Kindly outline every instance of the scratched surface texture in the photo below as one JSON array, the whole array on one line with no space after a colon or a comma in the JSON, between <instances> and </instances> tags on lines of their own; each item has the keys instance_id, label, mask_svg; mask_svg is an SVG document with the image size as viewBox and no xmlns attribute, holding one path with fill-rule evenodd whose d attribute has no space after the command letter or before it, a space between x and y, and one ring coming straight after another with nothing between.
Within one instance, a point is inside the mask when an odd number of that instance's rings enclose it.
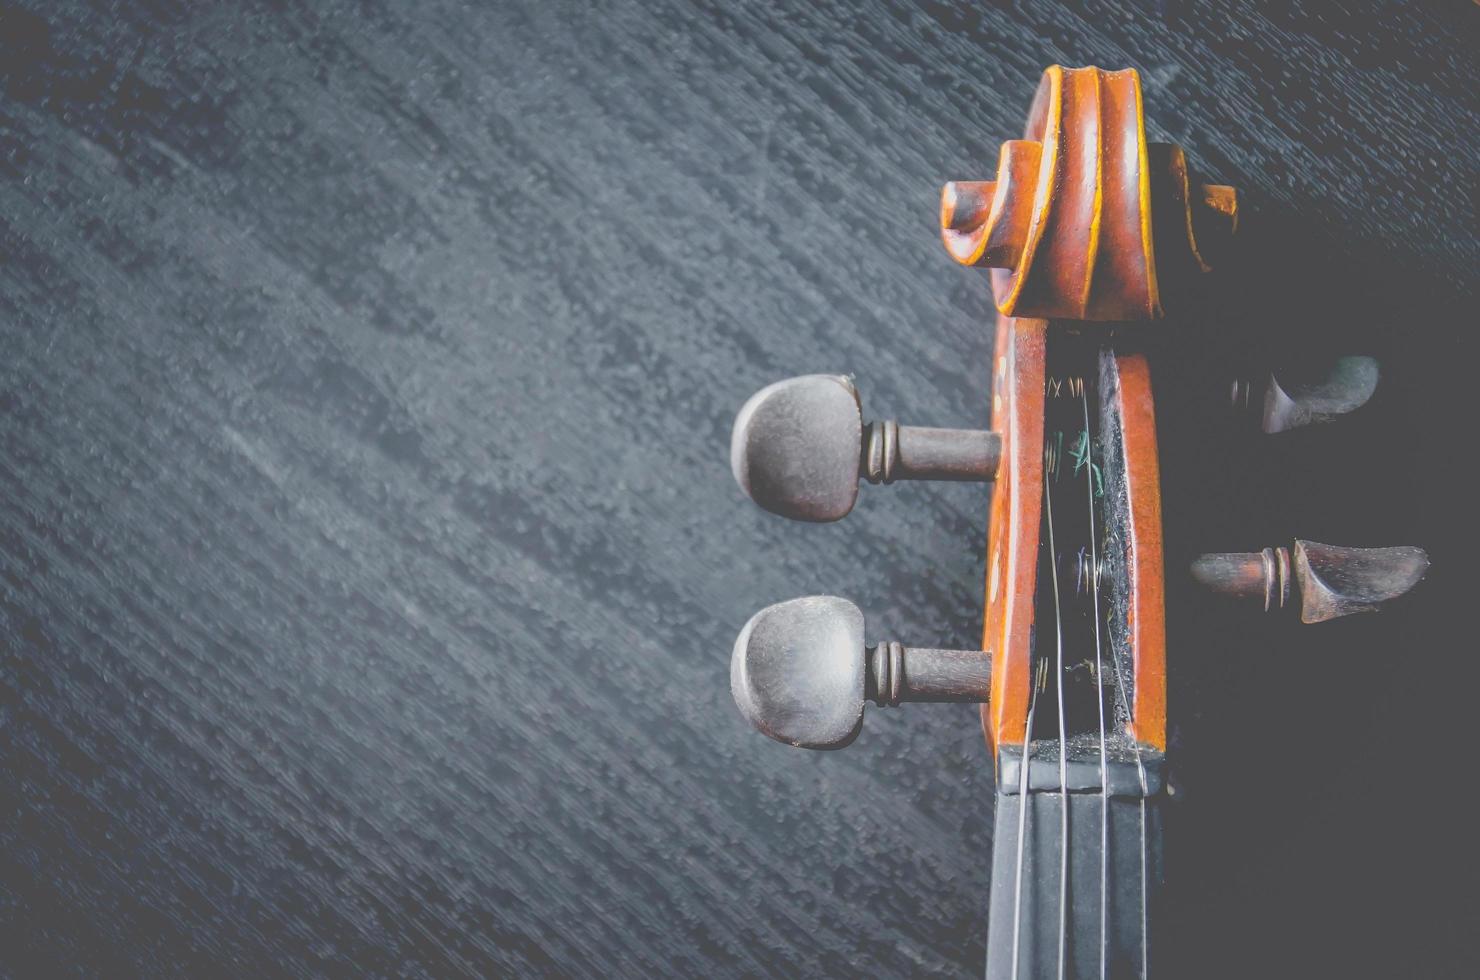
<instances>
[{"instance_id":1,"label":"scratched surface texture","mask_svg":"<svg viewBox=\"0 0 1480 980\"><path fill-rule=\"evenodd\" d=\"M725 452L733 410L758 385L796 372L856 371L870 407L929 425L983 423L991 345L984 279L947 261L932 224L939 182L987 174L999 140L1015 135L1043 65L1139 66L1154 136L1177 138L1207 173L1244 188L1251 257L1219 330L1364 338L1386 352L1387 387L1365 422L1246 453L1211 486L1168 478L1168 557L1313 539L1431 547L1431 579L1402 607L1293 638L1173 591L1173 705L1186 801L1168 849L1179 910L1163 945L1167 976L1441 976L1474 964L1472 653L1460 588L1473 585L1473 402L1479 34L1473 5L1183 3L629 2L49 2L0 7L0 969L12 975L975 976L983 962L992 778L972 708L877 711L848 753L789 752L746 729L727 692L729 643L754 608L798 593L839 592L869 611L872 636L969 646L979 631L986 496L971 486L872 488L846 523L800 527L755 511L732 485Z\"/></svg>"}]
</instances>

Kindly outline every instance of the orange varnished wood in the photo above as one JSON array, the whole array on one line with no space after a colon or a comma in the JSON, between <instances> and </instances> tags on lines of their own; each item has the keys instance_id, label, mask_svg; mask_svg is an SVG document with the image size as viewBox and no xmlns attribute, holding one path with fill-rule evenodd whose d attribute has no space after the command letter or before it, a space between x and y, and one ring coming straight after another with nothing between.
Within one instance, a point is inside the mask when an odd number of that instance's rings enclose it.
<instances>
[{"instance_id":1,"label":"orange varnished wood","mask_svg":"<svg viewBox=\"0 0 1480 980\"><path fill-rule=\"evenodd\" d=\"M1199 228L1216 236L1231 232L1237 205L1234 189L1215 185L1191 192L1180 148L1157 145L1151 153L1146 140L1138 72L1052 66L1045 71L1028 116L1025 139L1003 143L996 180L946 184L942 194L941 223L943 242L956 261L1008 270L1007 277L993 277L998 309L1008 316L1096 321L1159 319L1163 314L1157 267L1205 266L1195 234ZM1155 225L1176 229L1157 248ZM1153 223L1153 197L1161 217ZM1170 180L1162 172L1170 162Z\"/></svg>"},{"instance_id":2,"label":"orange varnished wood","mask_svg":"<svg viewBox=\"0 0 1480 980\"><path fill-rule=\"evenodd\" d=\"M1117 356L1119 413L1122 427L1129 517L1126 547L1128 598L1128 627L1134 667L1133 734L1138 741L1164 751L1166 744L1166 638L1161 493L1154 406L1149 367L1143 355Z\"/></svg>"},{"instance_id":3,"label":"orange varnished wood","mask_svg":"<svg viewBox=\"0 0 1480 980\"><path fill-rule=\"evenodd\" d=\"M1034 192L1040 172L1042 144L1036 141L1014 140L1002 144L998 178L995 182L958 181L945 184L942 190L941 211L942 239L948 251L961 264L994 268L1011 269L1017 266L1032 223Z\"/></svg>"},{"instance_id":4,"label":"orange varnished wood","mask_svg":"<svg viewBox=\"0 0 1480 980\"><path fill-rule=\"evenodd\" d=\"M1024 743L1031 670L1031 631L1033 623L1043 475L1044 382L1047 322L1042 320L1025 320L999 315L994 352L992 423L1003 439L1002 454L992 494L988 543L986 598L983 645L993 656L991 697L982 708L983 725L989 746Z\"/></svg>"},{"instance_id":5,"label":"orange varnished wood","mask_svg":"<svg viewBox=\"0 0 1480 980\"><path fill-rule=\"evenodd\" d=\"M1162 318L1162 285L1209 269L1208 255L1235 230L1238 198L1231 187L1193 185L1180 147L1146 143L1140 81L1136 71L1051 67L1045 71L1030 109L1024 139L1003 143L995 180L947 183L941 195L941 234L955 261L990 268L998 318L993 381L993 427L1003 438L1002 456L992 497L983 642L994 658L991 699L981 712L987 740L993 748L1024 743L1032 670L1031 652L1044 473L1044 385L1048 336L1076 321L1144 321ZM1127 628L1134 669L1133 735L1142 743L1163 750L1166 744L1166 657L1161 502L1154 412L1148 365L1141 355L1117 356L1128 502Z\"/></svg>"},{"instance_id":6,"label":"orange varnished wood","mask_svg":"<svg viewBox=\"0 0 1480 980\"><path fill-rule=\"evenodd\" d=\"M1099 69L1048 69L1029 113L1026 138L1041 142L1054 170L1040 172L1040 198L1034 201L1037 228L1030 232L1030 247L1014 274L1016 291L998 295L999 306L1011 312L1067 319L1152 319L1162 315L1154 271L1149 192L1144 133L1140 125L1140 85L1135 71L1106 72Z\"/></svg>"}]
</instances>

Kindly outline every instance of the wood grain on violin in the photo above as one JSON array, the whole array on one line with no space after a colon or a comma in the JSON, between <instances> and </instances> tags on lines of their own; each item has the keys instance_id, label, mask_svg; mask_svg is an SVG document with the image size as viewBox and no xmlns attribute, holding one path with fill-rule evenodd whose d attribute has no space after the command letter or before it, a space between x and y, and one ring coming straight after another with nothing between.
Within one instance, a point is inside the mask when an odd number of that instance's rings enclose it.
<instances>
[{"instance_id":1,"label":"wood grain on violin","mask_svg":"<svg viewBox=\"0 0 1480 980\"><path fill-rule=\"evenodd\" d=\"M941 198L941 234L949 254L964 265L1000 267L1010 274L995 279L997 307L1004 315L1075 320L1148 320L1164 316L1156 268L1180 271L1190 257L1206 272L1197 244L1197 229L1210 227L1230 234L1236 225L1237 199L1234 189L1214 184L1191 190L1181 147L1159 143L1153 156L1146 141L1139 75L1133 68L1121 71L1053 66L1045 71L1030 111L1024 139L1003 143L996 180L946 183ZM1153 211L1160 226L1159 246L1153 232ZM1153 210L1153 185L1160 205Z\"/></svg>"},{"instance_id":2,"label":"wood grain on violin","mask_svg":"<svg viewBox=\"0 0 1480 980\"><path fill-rule=\"evenodd\" d=\"M1003 315L998 321L994 350L992 427L1002 435L1004 452L991 496L986 555L986 600L982 644L994 659L992 697L982 710L983 724L990 750L1001 744L1021 744L1025 740L1028 697L1031 684L1031 649L1044 461L1043 415L1046 321L1016 320Z\"/></svg>"},{"instance_id":3,"label":"wood grain on violin","mask_svg":"<svg viewBox=\"0 0 1480 980\"><path fill-rule=\"evenodd\" d=\"M1115 411L1121 422L1127 504L1125 549L1126 557L1127 620L1125 624L1134 660L1134 701L1132 733L1136 739L1158 750L1166 749L1166 641L1164 565L1160 470L1150 369L1144 355L1130 354L1115 357Z\"/></svg>"}]
</instances>

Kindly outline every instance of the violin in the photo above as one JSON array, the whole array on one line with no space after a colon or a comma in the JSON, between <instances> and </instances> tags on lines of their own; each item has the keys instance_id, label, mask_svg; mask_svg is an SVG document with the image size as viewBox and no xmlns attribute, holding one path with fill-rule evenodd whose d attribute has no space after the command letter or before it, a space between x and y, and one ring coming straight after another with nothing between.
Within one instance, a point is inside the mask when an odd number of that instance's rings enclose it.
<instances>
[{"instance_id":1,"label":"violin","mask_svg":"<svg viewBox=\"0 0 1480 980\"><path fill-rule=\"evenodd\" d=\"M1417 547L1340 547L1304 540L1256 551L1205 553L1180 570L1166 568L1155 379L1172 375L1197 326L1181 315L1237 241L1238 195L1232 187L1195 181L1181 147L1148 141L1138 72L1052 66L1043 73L1021 138L1002 143L995 179L948 182L941 194L940 231L945 250L960 265L987 269L997 316L991 373L989 430L942 429L865 420L860 393L849 376L814 375L782 381L757 392L736 416L731 464L740 488L760 506L791 520L838 521L855 507L860 481L949 480L991 484L981 648L944 651L868 639L862 611L843 597L808 596L764 608L743 627L733 649L730 686L741 713L770 738L805 749L838 749L858 737L866 703L979 702L985 742L996 772L986 977L1149 977L1156 963L1163 894L1163 832L1169 793L1167 671L1188 638L1168 635L1166 608L1170 573L1236 600L1313 623L1377 608L1413 588L1428 567L1427 554ZM1343 357L1309 376L1233 383L1231 400L1271 435L1345 416L1366 403L1378 383L1377 363L1368 357Z\"/></svg>"}]
</instances>

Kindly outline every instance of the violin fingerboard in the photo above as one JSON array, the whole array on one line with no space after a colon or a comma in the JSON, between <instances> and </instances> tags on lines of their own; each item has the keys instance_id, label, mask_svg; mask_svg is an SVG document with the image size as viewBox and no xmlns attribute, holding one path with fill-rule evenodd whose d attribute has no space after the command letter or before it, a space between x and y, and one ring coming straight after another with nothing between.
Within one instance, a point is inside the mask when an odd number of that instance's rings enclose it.
<instances>
[{"instance_id":1,"label":"violin fingerboard","mask_svg":"<svg viewBox=\"0 0 1480 980\"><path fill-rule=\"evenodd\" d=\"M1154 924L1160 920L1157 909L1162 883L1162 828L1164 793L1158 786L1150 795L1100 791L1096 773L1093 788L1060 792L1056 767L1033 763L1053 788L1033 788L1021 795L1018 786L1002 780L996 796L986 973L987 980L1033 977L1103 978L1141 978L1156 961ZM1110 780L1121 785L1138 779L1133 767L1117 764L1124 769ZM1016 769L1003 763L1001 772Z\"/></svg>"}]
</instances>

